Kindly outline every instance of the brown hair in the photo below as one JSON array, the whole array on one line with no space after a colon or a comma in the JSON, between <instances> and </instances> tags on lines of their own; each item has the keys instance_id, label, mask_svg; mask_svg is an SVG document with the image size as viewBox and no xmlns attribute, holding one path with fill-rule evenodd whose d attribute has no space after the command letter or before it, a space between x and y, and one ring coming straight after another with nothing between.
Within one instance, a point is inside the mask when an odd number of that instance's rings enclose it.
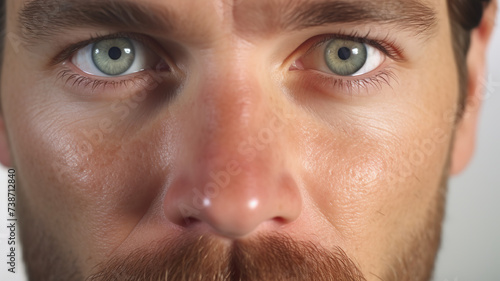
<instances>
[{"instance_id":1,"label":"brown hair","mask_svg":"<svg viewBox=\"0 0 500 281\"><path fill-rule=\"evenodd\" d=\"M459 80L460 91L458 116L460 117L463 113L465 107L467 95L467 72L466 61L471 39L471 31L479 25L485 8L492 0L448 0L448 6L450 17L453 45Z\"/></svg>"}]
</instances>

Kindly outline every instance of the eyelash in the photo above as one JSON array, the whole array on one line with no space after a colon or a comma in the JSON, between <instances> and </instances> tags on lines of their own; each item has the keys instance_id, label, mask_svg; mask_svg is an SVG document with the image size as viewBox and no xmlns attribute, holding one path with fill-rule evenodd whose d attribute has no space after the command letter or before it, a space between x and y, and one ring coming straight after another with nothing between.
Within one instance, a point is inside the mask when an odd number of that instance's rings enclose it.
<instances>
[{"instance_id":1,"label":"eyelash","mask_svg":"<svg viewBox=\"0 0 500 281\"><path fill-rule=\"evenodd\" d=\"M57 73L57 79L62 80L65 86L69 85L72 87L81 87L85 90L90 90L90 94L94 94L97 89L102 88L107 88L111 87L114 91L122 87L136 86L140 80L146 84L150 81L155 80L151 78L156 74L151 73L152 70L147 70L117 78L105 78L107 79L89 77L84 74L80 74L71 69L75 67L68 66ZM144 36L132 33L115 33L110 35L99 35L99 34L92 36L87 40L71 45L55 56L50 63L50 65L57 65L61 63L65 65L71 64L71 60L75 54L77 52L86 46L106 39L123 38L127 38L135 40L149 47L154 44ZM163 68L164 63L169 72L171 71L170 65L167 64L161 61L162 66L158 68ZM159 48L150 48L154 51L158 51Z\"/></svg>"},{"instance_id":2,"label":"eyelash","mask_svg":"<svg viewBox=\"0 0 500 281\"><path fill-rule=\"evenodd\" d=\"M316 83L325 87L336 89L341 92L350 96L357 95L361 94L362 90L368 92L371 88L375 88L380 91L383 85L391 85L391 80L396 80L397 78L394 72L391 68L387 68L380 71L373 76L361 79L350 80L348 79L328 77L322 74L318 75Z\"/></svg>"},{"instance_id":3,"label":"eyelash","mask_svg":"<svg viewBox=\"0 0 500 281\"><path fill-rule=\"evenodd\" d=\"M338 39L354 41L360 43L368 44L376 48L383 53L392 59L398 61L402 60L402 48L398 46L394 40L389 39L389 35L380 40L376 40L370 39L370 34L369 32L364 35L362 35L357 32L349 33L344 33L340 32L335 34L321 35L311 38L313 39L318 37L322 38L313 44L307 52L310 52L322 45L333 39Z\"/></svg>"},{"instance_id":4,"label":"eyelash","mask_svg":"<svg viewBox=\"0 0 500 281\"><path fill-rule=\"evenodd\" d=\"M379 71L375 74L369 77L361 78L355 78L358 76L352 76L348 78L332 74L328 74L317 71L314 72L317 80L315 83L325 87L330 87L350 94L359 93L364 90L367 91L371 88L379 89L384 85L390 85L391 80L397 80L397 77L391 66ZM336 39L349 40L370 45L378 50L391 59L397 62L403 61L403 49L393 40L389 39L388 35L381 40L376 40L370 39L370 32L362 35L357 32L347 33L339 32L335 34L321 35L313 37L304 43L308 49L300 57L307 55L331 40ZM309 40L313 40L313 44L307 44Z\"/></svg>"},{"instance_id":5,"label":"eyelash","mask_svg":"<svg viewBox=\"0 0 500 281\"><path fill-rule=\"evenodd\" d=\"M370 77L362 78L339 78L332 74L316 73L317 79L314 83L338 89L342 91L351 93L355 91L368 90L371 86L380 89L384 83L390 86L390 79L396 80L397 77L389 66ZM302 56L306 55L333 39L338 39L349 40L370 45L376 48L394 61L403 61L402 50L394 41L390 40L387 36L381 40L376 40L370 39L370 33L361 36L358 32L348 33L344 33L340 32L335 34L319 35L311 38L303 44L310 45L307 50ZM127 87L131 85L136 85L138 80L147 81L146 76L151 74L146 71L128 75L121 79L113 78L115 80L94 78L79 74L67 67L57 74L57 78L63 80L65 85L77 86L86 89L90 89L90 93L94 93L99 88L104 88L111 87L115 90L120 87ZM136 40L150 47L151 43L144 36L132 33L117 33L109 35L96 35L87 40L72 45L66 48L51 60L51 65L56 65L62 63L66 65L77 51L86 46L102 40L125 37ZM313 40L312 44L306 43ZM157 47L151 50L156 51Z\"/></svg>"},{"instance_id":6,"label":"eyelash","mask_svg":"<svg viewBox=\"0 0 500 281\"><path fill-rule=\"evenodd\" d=\"M58 73L58 79L61 79L65 81L65 84L72 82L71 86L82 86L82 85L86 88L91 87L93 93L97 88L101 87L105 87L112 86L116 91L116 88L122 86L126 86L131 83L136 83L136 79L141 79L137 77L125 79L118 81L114 81L102 80L88 77L78 74L73 71L68 69L64 69ZM135 74L136 76L139 74Z\"/></svg>"}]
</instances>

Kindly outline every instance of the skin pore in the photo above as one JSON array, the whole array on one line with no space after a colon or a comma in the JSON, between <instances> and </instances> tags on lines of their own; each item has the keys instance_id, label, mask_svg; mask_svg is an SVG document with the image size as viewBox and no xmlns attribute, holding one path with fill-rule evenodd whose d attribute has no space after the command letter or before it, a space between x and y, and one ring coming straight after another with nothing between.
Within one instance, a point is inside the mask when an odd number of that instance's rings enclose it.
<instances>
[{"instance_id":1,"label":"skin pore","mask_svg":"<svg viewBox=\"0 0 500 281\"><path fill-rule=\"evenodd\" d=\"M378 280L429 280L439 243L447 178L464 167L472 154L477 110L457 121L459 87L446 0L367 1L275 0L196 1L174 0L108 1L45 1L9 0L7 4L7 42L4 49L1 90L0 159L5 166L14 166L17 172L20 232L30 280L313 280ZM97 75L86 47L98 41L128 38L133 47L123 48L143 57L144 65L138 71L117 77ZM358 76L345 77L332 73L323 60L326 43L334 39L367 44L373 67ZM467 99L472 100L482 91L477 78L484 76L484 54L493 24L496 2L486 9L484 20L474 33L467 63L468 75Z\"/></svg>"}]
</instances>

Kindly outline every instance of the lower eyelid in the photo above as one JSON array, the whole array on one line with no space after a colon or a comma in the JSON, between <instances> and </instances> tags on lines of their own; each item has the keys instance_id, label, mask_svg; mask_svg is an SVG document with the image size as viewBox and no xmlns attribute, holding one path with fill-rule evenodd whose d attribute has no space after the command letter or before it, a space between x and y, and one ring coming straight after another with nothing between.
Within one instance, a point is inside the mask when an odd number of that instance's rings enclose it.
<instances>
[{"instance_id":1,"label":"lower eyelid","mask_svg":"<svg viewBox=\"0 0 500 281\"><path fill-rule=\"evenodd\" d=\"M393 83L398 83L398 79L395 71L392 67L388 66L374 72L369 76L364 75L353 77L340 77L327 74L317 70L292 70L290 80L295 81L290 84L291 91L297 91L308 94L312 93L324 96L329 96L342 99L356 97L363 97L375 95L381 91L383 87L387 86L392 88Z\"/></svg>"},{"instance_id":2,"label":"lower eyelid","mask_svg":"<svg viewBox=\"0 0 500 281\"><path fill-rule=\"evenodd\" d=\"M321 75L325 77L325 79L339 79L344 80L348 82L352 82L360 80L365 80L375 76L380 73L392 72L391 67L390 61L386 58L382 58L378 66L368 72L364 72L354 76L341 76L331 72L325 62L323 69L319 69L307 68L303 66L301 61L296 61L288 70L293 72L298 71L306 71L312 73L316 73L317 75ZM364 66L360 71L366 67Z\"/></svg>"},{"instance_id":3,"label":"lower eyelid","mask_svg":"<svg viewBox=\"0 0 500 281\"><path fill-rule=\"evenodd\" d=\"M116 99L127 98L132 94L150 89L152 85L157 84L159 80L158 76L162 74L152 70L146 70L136 73L120 77L120 79L115 78L95 77L95 78L74 69L76 67L73 67L66 65L57 73L57 81L62 81L62 87L67 91L79 97L89 98L110 99Z\"/></svg>"},{"instance_id":4,"label":"lower eyelid","mask_svg":"<svg viewBox=\"0 0 500 281\"><path fill-rule=\"evenodd\" d=\"M150 88L152 84L157 84L175 77L183 77L182 73L174 68L164 60L158 57L158 61L156 61L156 65L151 68L128 74L119 76L98 76L84 71L73 63L75 53L58 66L57 80L64 82L63 86L65 90L74 93L75 95L87 97L98 96L103 99L110 98L125 98L132 93L140 91ZM147 57L148 60L153 61L151 57ZM90 45L84 48L91 48Z\"/></svg>"}]
</instances>

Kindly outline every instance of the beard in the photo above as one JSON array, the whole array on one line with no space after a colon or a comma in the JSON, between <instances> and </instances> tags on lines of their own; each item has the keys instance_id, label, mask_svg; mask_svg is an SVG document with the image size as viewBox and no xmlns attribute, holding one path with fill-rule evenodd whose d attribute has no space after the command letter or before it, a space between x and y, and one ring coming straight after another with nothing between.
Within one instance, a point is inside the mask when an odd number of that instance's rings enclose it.
<instances>
[{"instance_id":1,"label":"beard","mask_svg":"<svg viewBox=\"0 0 500 281\"><path fill-rule=\"evenodd\" d=\"M122 256L117 255L95 267L95 273L85 278L83 273L78 269L78 256L56 238L51 233L28 207L28 203L18 210L20 233L29 281L197 281L236 281L254 280L258 281L307 280L367 281L356 264L340 247L327 249L308 241L297 241L287 235L278 233L258 236L245 240L237 240L228 245L212 235L199 235L188 233L179 238L150 243L147 249L141 248ZM441 235L441 224L443 218L447 179L443 179L443 186L439 189L432 204L427 206L427 218L410 236L402 238L406 243L396 243L401 245L400 250L384 261L385 267L378 276L370 271L370 277L376 280L393 281L425 281L431 278ZM18 189L19 201L25 201L24 192Z\"/></svg>"},{"instance_id":2,"label":"beard","mask_svg":"<svg viewBox=\"0 0 500 281\"><path fill-rule=\"evenodd\" d=\"M274 281L285 280L317 280L362 281L366 280L355 264L342 249L327 250L309 242L294 241L291 237L281 234L268 235L256 237L250 240L240 240L232 242L231 246L223 245L217 238L201 235L188 235L180 239L163 241L157 244L154 251L139 250L121 258L116 257L99 266L99 272L91 276L86 280L93 281L138 281L142 280L155 281L200 281L204 280L223 281L270 280Z\"/></svg>"},{"instance_id":3,"label":"beard","mask_svg":"<svg viewBox=\"0 0 500 281\"><path fill-rule=\"evenodd\" d=\"M253 280L257 281L306 280L367 281L356 264L340 247L327 249L308 241L297 241L284 234L274 234L257 236L251 239L234 241L229 245L223 243L212 235L186 234L180 238L172 239L151 243L148 249L138 249L124 256L116 256L96 266L94 273L86 278L77 266L78 256L68 247L64 247L44 226L25 206L19 214L20 234L23 246L23 253L30 281L192 281L240 281ZM440 243L441 226L444 210L445 187L439 189L434 206L428 206L428 216L425 223L410 236L405 238L399 252L394 254L385 262L386 266L379 275L370 272L370 276L376 280L393 281L425 281L431 279L437 251Z\"/></svg>"},{"instance_id":4,"label":"beard","mask_svg":"<svg viewBox=\"0 0 500 281\"><path fill-rule=\"evenodd\" d=\"M198 235L190 232L180 238L163 240L151 243L148 249L141 248L123 256L115 256L95 267L95 273L87 277L77 268L78 256L56 238L31 208L24 189L18 188L17 192L20 204L18 215L23 253L28 275L30 281L194 281L235 281L257 280L255 281L308 280L367 281L356 264L339 246L328 250L309 241L297 241L285 234L279 233L257 236L251 239L237 240L228 245L223 243L212 235ZM446 171L432 202L426 206L427 214L420 225L407 237L400 237L399 242L394 241L401 246L398 252L391 253L391 257L384 260L385 267L378 275L369 271L371 279L388 281L426 281L431 279L437 252L440 242L448 177Z\"/></svg>"},{"instance_id":5,"label":"beard","mask_svg":"<svg viewBox=\"0 0 500 281\"><path fill-rule=\"evenodd\" d=\"M339 247L327 249L309 241L297 241L285 234L277 233L268 235L260 235L248 240L236 240L228 246L211 235L187 234L181 238L168 240L156 243L149 252L141 249L122 257L116 257L97 266L97 272L86 279L86 281L222 281L299 281L304 280L327 281L363 281L367 280L353 260ZM442 184L434 201L428 206L426 219L420 228L404 239L408 243L401 245L401 251L394 254L380 276L370 272L371 277L376 280L393 281L424 281L431 279L435 261L441 238L441 229L444 212L447 178L443 177Z\"/></svg>"}]
</instances>

